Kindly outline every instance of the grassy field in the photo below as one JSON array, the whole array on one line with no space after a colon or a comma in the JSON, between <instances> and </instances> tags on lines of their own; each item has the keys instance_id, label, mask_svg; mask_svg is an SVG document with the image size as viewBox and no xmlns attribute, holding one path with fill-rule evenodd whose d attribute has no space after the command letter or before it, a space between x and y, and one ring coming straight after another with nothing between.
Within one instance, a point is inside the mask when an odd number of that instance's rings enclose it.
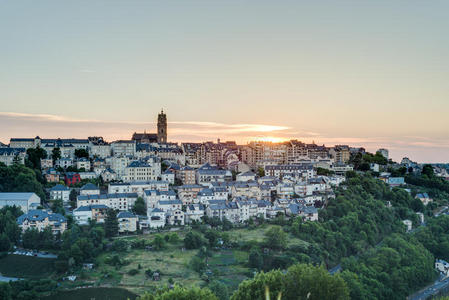
<instances>
[{"instance_id":1,"label":"grassy field","mask_svg":"<svg viewBox=\"0 0 449 300\"><path fill-rule=\"evenodd\" d=\"M60 291L53 295L41 298L41 300L58 300L62 299L67 300L91 299L98 300L124 300L128 299L133 300L138 296L125 289L117 288L86 288L84 289L80 289L65 291Z\"/></svg>"},{"instance_id":2,"label":"grassy field","mask_svg":"<svg viewBox=\"0 0 449 300\"><path fill-rule=\"evenodd\" d=\"M275 225L264 224L253 229L246 228L242 229L235 229L228 232L232 240L237 241L241 241L245 242L252 241L262 242L264 240L264 236L265 232ZM294 235L288 234L288 246L297 245L308 245L308 243L293 236Z\"/></svg>"},{"instance_id":3,"label":"grassy field","mask_svg":"<svg viewBox=\"0 0 449 300\"><path fill-rule=\"evenodd\" d=\"M10 277L27 278L45 278L54 273L54 259L33 257L32 256L16 255L9 255L4 258L0 259L0 273L4 276Z\"/></svg>"},{"instance_id":4,"label":"grassy field","mask_svg":"<svg viewBox=\"0 0 449 300\"><path fill-rule=\"evenodd\" d=\"M196 255L199 250L183 250L183 239L188 230L181 230L176 232L180 241L174 244L166 242L166 248L159 251L148 251L141 249L133 249L122 253L110 252L104 253L97 258L97 267L90 271L83 271L79 278L85 282L97 285L124 288L137 294L164 285L168 285L171 278L175 283L186 286L201 285L207 284L202 277L190 267L191 258ZM212 255L207 261L207 266L205 274L228 285L231 289L235 289L240 282L252 276L253 270L247 267L248 257L248 252L234 249L212 251ZM254 229L234 229L227 232L232 242L247 241L253 241L263 242L264 234L273 225L264 225ZM144 240L148 243L154 239L155 234L124 237L118 237L130 242L138 240ZM116 254L120 259L129 263L120 267L111 266L105 262ZM160 281L154 281L144 273L149 269L153 271L159 270L161 276ZM289 245L305 244L305 242L289 235ZM137 274L129 275L129 270L138 270ZM172 232L164 232L162 236L172 234Z\"/></svg>"}]
</instances>

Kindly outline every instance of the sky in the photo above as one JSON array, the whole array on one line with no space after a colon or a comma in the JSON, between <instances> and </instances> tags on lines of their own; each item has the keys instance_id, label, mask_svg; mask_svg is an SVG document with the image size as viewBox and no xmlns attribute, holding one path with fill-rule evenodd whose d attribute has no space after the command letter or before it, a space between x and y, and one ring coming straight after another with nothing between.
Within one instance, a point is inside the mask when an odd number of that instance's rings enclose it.
<instances>
[{"instance_id":1,"label":"sky","mask_svg":"<svg viewBox=\"0 0 449 300\"><path fill-rule=\"evenodd\" d=\"M449 33L449 1L396 0L355 1L232 1L61 1L0 1L0 141L8 144L10 137L83 137L100 135L110 140L129 138L134 131L154 132L158 112L163 108L169 120L169 141L186 141L235 140L242 144L254 139L279 141L293 138L325 145L346 144L365 147L372 152L381 147L388 148L393 159L398 160L405 156L420 162L449 162Z\"/></svg>"}]
</instances>

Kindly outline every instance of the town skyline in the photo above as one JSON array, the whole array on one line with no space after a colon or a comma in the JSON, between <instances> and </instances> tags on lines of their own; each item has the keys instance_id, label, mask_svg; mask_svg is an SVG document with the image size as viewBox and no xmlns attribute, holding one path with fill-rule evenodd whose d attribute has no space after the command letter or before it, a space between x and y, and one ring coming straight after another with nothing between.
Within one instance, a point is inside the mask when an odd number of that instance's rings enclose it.
<instances>
[{"instance_id":1,"label":"town skyline","mask_svg":"<svg viewBox=\"0 0 449 300\"><path fill-rule=\"evenodd\" d=\"M241 146L255 141L279 143L296 140L309 144L325 145L329 147L336 145L348 145L352 147L363 147L368 151L374 153L381 148L389 148L390 156L393 160L400 162L402 158L406 157L421 163L442 163L446 161L422 161L407 153L408 148L401 151L394 147L390 148L381 143L361 138L349 138L323 137L316 133L307 132L302 136L291 134L292 128L284 126L261 124L225 124L213 122L186 122L168 121L168 142L181 143L195 143L224 141L234 141ZM0 116L5 116L34 119L29 121L38 124L48 122L49 126L45 126L44 130L34 129L35 134L29 134L29 128L35 128L35 126L29 125L23 127L15 125L13 130L6 132L13 132L18 134L10 136L0 134L0 141L8 145L10 138L31 138L37 136L44 138L85 138L89 136L102 136L106 141L111 142L118 140L130 140L133 133L140 132L150 133L156 130L157 122L139 122L135 121L111 122L92 120L74 119L51 115L7 114L0 112ZM70 128L74 129L72 133L68 133ZM191 134L185 136L186 132Z\"/></svg>"},{"instance_id":2,"label":"town skyline","mask_svg":"<svg viewBox=\"0 0 449 300\"><path fill-rule=\"evenodd\" d=\"M192 3L122 2L111 6L106 0L80 5L40 1L40 5L29 5L12 1L2 3L0 7L0 35L5 46L0 49L0 111L1 141L5 143L10 136L26 135L31 129L43 135L78 136L101 134L109 139L126 138L129 131L140 131L153 122L152 114L162 107L169 111L173 141L196 141L223 138L243 142L253 138L299 139L329 144L350 144L363 145L368 149L388 147L396 160L405 155L422 162L449 162L449 123L446 115L449 110L448 92L446 80L449 76L449 38L445 31L449 24L446 14L449 4L441 1L430 6L421 1L392 2L383 0L370 3L355 1L322 3L292 2L281 4L268 1L258 1L257 5L235 1L223 3L196 2ZM96 128L85 124L94 119Z\"/></svg>"}]
</instances>

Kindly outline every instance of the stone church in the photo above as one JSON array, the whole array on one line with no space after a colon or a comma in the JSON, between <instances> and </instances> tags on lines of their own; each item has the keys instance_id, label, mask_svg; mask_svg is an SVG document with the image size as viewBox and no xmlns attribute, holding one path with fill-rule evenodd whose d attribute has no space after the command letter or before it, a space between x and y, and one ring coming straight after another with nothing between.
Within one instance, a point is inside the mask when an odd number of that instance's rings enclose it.
<instances>
[{"instance_id":1,"label":"stone church","mask_svg":"<svg viewBox=\"0 0 449 300\"><path fill-rule=\"evenodd\" d=\"M161 113L158 114L157 131L157 133L146 133L146 131L143 132L145 133L137 133L135 132L132 137L132 140L136 141L137 144L142 143L167 143L167 118L165 113L161 109Z\"/></svg>"}]
</instances>

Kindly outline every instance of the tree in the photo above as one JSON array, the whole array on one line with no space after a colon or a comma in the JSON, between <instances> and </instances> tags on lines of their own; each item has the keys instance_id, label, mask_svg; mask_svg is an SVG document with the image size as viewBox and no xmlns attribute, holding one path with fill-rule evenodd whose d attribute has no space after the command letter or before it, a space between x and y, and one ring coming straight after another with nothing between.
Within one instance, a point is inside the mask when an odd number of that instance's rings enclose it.
<instances>
[{"instance_id":1,"label":"tree","mask_svg":"<svg viewBox=\"0 0 449 300\"><path fill-rule=\"evenodd\" d=\"M184 239L184 242L185 248L190 249L197 249L206 244L207 244L207 241L200 233L191 231L187 233Z\"/></svg>"},{"instance_id":2,"label":"tree","mask_svg":"<svg viewBox=\"0 0 449 300\"><path fill-rule=\"evenodd\" d=\"M74 155L75 153L75 157L80 158L89 158L89 154L87 150L85 149L76 149Z\"/></svg>"},{"instance_id":3,"label":"tree","mask_svg":"<svg viewBox=\"0 0 449 300\"><path fill-rule=\"evenodd\" d=\"M425 164L427 165L424 165L421 173L424 175L429 176L427 177L432 178L434 176L434 172L433 167L429 164Z\"/></svg>"},{"instance_id":4,"label":"tree","mask_svg":"<svg viewBox=\"0 0 449 300\"><path fill-rule=\"evenodd\" d=\"M265 170L261 167L259 167L257 171L258 176L260 177L264 177L265 175Z\"/></svg>"},{"instance_id":5,"label":"tree","mask_svg":"<svg viewBox=\"0 0 449 300\"><path fill-rule=\"evenodd\" d=\"M75 189L71 189L69 196L70 205L72 209L76 208L77 204L77 194Z\"/></svg>"},{"instance_id":6,"label":"tree","mask_svg":"<svg viewBox=\"0 0 449 300\"><path fill-rule=\"evenodd\" d=\"M282 229L280 226L274 226L265 232L265 245L269 248L277 250L281 250L286 248L287 244L287 235Z\"/></svg>"},{"instance_id":7,"label":"tree","mask_svg":"<svg viewBox=\"0 0 449 300\"><path fill-rule=\"evenodd\" d=\"M204 271L206 267L206 263L205 263L204 259L201 258L197 256L193 256L190 262L190 265L193 270L200 274Z\"/></svg>"},{"instance_id":8,"label":"tree","mask_svg":"<svg viewBox=\"0 0 449 300\"><path fill-rule=\"evenodd\" d=\"M41 166L41 162L40 161L41 159L45 159L47 156L47 152L43 149L38 146L39 147L33 148L31 148L27 149L27 156L26 165L31 168L40 170Z\"/></svg>"},{"instance_id":9,"label":"tree","mask_svg":"<svg viewBox=\"0 0 449 300\"><path fill-rule=\"evenodd\" d=\"M190 288L186 288L182 287L176 285L173 289L168 290L164 290L158 294L154 295L149 293L146 293L138 298L136 300L219 300L209 289L201 289L197 287Z\"/></svg>"},{"instance_id":10,"label":"tree","mask_svg":"<svg viewBox=\"0 0 449 300\"><path fill-rule=\"evenodd\" d=\"M113 237L117 235L118 233L119 226L117 218L117 213L116 211L112 209L108 209L104 225L106 238L107 237Z\"/></svg>"},{"instance_id":11,"label":"tree","mask_svg":"<svg viewBox=\"0 0 449 300\"><path fill-rule=\"evenodd\" d=\"M134 205L132 209L133 211L136 215L146 215L146 205L144 200L142 197L138 197L136 200Z\"/></svg>"},{"instance_id":12,"label":"tree","mask_svg":"<svg viewBox=\"0 0 449 300\"><path fill-rule=\"evenodd\" d=\"M161 250L165 248L165 241L163 237L159 234L156 234L154 239L152 243L153 248L156 250Z\"/></svg>"},{"instance_id":13,"label":"tree","mask_svg":"<svg viewBox=\"0 0 449 300\"><path fill-rule=\"evenodd\" d=\"M55 147L54 149L53 147L52 154L52 158L55 163L58 159L62 158L61 157L61 151L59 147Z\"/></svg>"},{"instance_id":14,"label":"tree","mask_svg":"<svg viewBox=\"0 0 449 300\"><path fill-rule=\"evenodd\" d=\"M311 265L303 264L297 264L290 267L285 274L277 270L266 273L259 273L252 279L242 282L239 286L237 291L232 295L231 300L239 300L264 299L267 288L271 297L275 299L280 294L282 300L311 299L309 300L328 299L340 299L342 300L349 299L349 291L343 279L338 275L330 275L329 272L322 267L315 267Z\"/></svg>"},{"instance_id":15,"label":"tree","mask_svg":"<svg viewBox=\"0 0 449 300\"><path fill-rule=\"evenodd\" d=\"M249 262L248 262L250 267L259 269L262 267L263 263L263 257L261 252L258 248L254 247L253 247L250 252L249 255Z\"/></svg>"},{"instance_id":16,"label":"tree","mask_svg":"<svg viewBox=\"0 0 449 300\"><path fill-rule=\"evenodd\" d=\"M0 299L5 300L11 300L13 299L12 294L12 292L10 284L6 282L0 282Z\"/></svg>"},{"instance_id":17,"label":"tree","mask_svg":"<svg viewBox=\"0 0 449 300\"><path fill-rule=\"evenodd\" d=\"M219 300L228 300L229 298L229 290L227 286L223 283L219 281L215 280L214 280L207 286L216 296Z\"/></svg>"},{"instance_id":18,"label":"tree","mask_svg":"<svg viewBox=\"0 0 449 300\"><path fill-rule=\"evenodd\" d=\"M328 299L349 299L349 291L343 279L338 275L332 275L323 267L315 267L311 265L302 264L298 264L290 267L284 276L282 298L285 299L307 299L311 300Z\"/></svg>"},{"instance_id":19,"label":"tree","mask_svg":"<svg viewBox=\"0 0 449 300\"><path fill-rule=\"evenodd\" d=\"M11 244L10 240L6 234L4 233L3 232L0 236L0 252L6 252L10 250L11 248Z\"/></svg>"}]
</instances>

